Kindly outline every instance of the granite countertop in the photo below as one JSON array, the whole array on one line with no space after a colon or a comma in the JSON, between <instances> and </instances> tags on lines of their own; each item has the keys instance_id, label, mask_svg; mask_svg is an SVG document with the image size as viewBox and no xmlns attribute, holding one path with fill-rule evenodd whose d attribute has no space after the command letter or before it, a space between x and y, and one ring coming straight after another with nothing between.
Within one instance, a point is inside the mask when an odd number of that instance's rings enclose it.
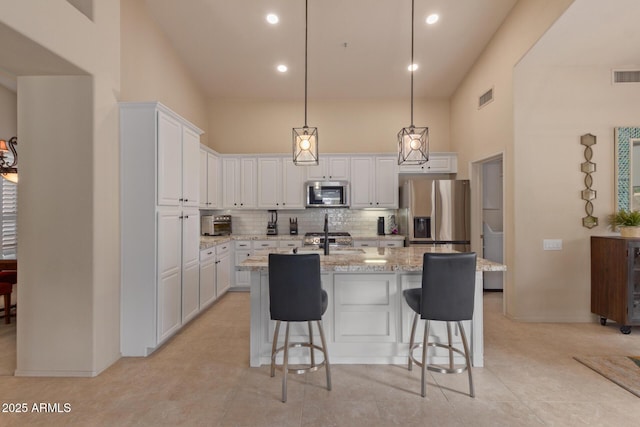
<instances>
[{"instance_id":1,"label":"granite countertop","mask_svg":"<svg viewBox=\"0 0 640 427\"><path fill-rule=\"evenodd\" d=\"M328 256L324 256L320 250L315 253L321 253L321 271L326 272L422 272L423 253L428 252L450 253L455 251L440 247L433 247L415 246L413 247L381 248L355 248L344 250L334 249ZM240 270L251 270L256 271L268 269L268 255L255 255L248 258L237 267ZM506 271L506 266L477 257L477 264L476 271ZM278 248L270 252L276 253L291 253L291 249ZM309 252L302 249L297 253Z\"/></svg>"},{"instance_id":2,"label":"granite countertop","mask_svg":"<svg viewBox=\"0 0 640 427\"><path fill-rule=\"evenodd\" d=\"M245 240L301 240L304 238L304 234L294 235L285 234L275 235L257 234L259 235L232 235L225 236L200 236L200 250L207 249L216 245L232 241ZM353 239L366 240L404 240L405 236L403 235L389 235L379 236L372 234L368 235L353 235Z\"/></svg>"}]
</instances>

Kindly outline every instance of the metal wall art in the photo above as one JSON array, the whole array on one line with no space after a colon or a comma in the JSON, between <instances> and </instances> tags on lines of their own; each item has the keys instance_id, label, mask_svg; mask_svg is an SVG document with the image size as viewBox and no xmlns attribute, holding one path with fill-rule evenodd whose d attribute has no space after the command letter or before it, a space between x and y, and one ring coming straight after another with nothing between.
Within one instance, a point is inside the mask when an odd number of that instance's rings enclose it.
<instances>
[{"instance_id":1,"label":"metal wall art","mask_svg":"<svg viewBox=\"0 0 640 427\"><path fill-rule=\"evenodd\" d=\"M581 198L586 201L585 208L586 216L582 218L582 222L583 226L590 229L598 225L598 218L593 216L593 207L592 200L596 199L596 191L591 188L593 181L592 175L596 170L596 164L591 161L593 153L591 146L596 144L596 136L591 134L586 134L581 136L580 141L581 145L585 146L584 153L585 161L581 165L581 171L585 174L584 181L586 189L581 192Z\"/></svg>"}]
</instances>

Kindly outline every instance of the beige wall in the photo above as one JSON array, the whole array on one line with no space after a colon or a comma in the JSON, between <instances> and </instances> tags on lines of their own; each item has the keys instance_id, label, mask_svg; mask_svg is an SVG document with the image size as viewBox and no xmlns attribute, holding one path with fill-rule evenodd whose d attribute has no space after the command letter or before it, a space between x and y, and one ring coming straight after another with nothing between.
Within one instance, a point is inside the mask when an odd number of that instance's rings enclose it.
<instances>
[{"instance_id":1,"label":"beige wall","mask_svg":"<svg viewBox=\"0 0 640 427\"><path fill-rule=\"evenodd\" d=\"M308 125L318 128L320 153L385 152L397 152L397 134L401 128L410 125L410 99L394 100L311 100L308 105ZM209 146L222 153L287 153L291 151L292 128L304 126L304 101L283 101L248 99L214 99L209 102L210 115L209 120L210 137ZM449 121L449 100L436 100L416 99L414 105L414 125L429 127L431 151L450 151ZM240 140L239 137L249 133L259 136Z\"/></svg>"},{"instance_id":2,"label":"beige wall","mask_svg":"<svg viewBox=\"0 0 640 427\"><path fill-rule=\"evenodd\" d=\"M203 130L205 134L201 137L201 142L207 144L208 137L207 97L200 89L174 48L150 16L144 0L121 0L122 73L122 82L121 101L159 101Z\"/></svg>"},{"instance_id":3,"label":"beige wall","mask_svg":"<svg viewBox=\"0 0 640 427\"><path fill-rule=\"evenodd\" d=\"M120 3L112 0L94 0L92 21L65 0L40 1L36 0L0 0L0 29L4 38L0 41L0 67L18 76L18 131L20 159L19 165L18 250L19 258L17 375L96 375L119 358L119 207L117 99L120 81ZM15 55L15 45L5 45L6 39L20 44L20 55ZM64 75L71 72L85 77L50 77L46 75ZM71 191L60 192L61 185L70 185Z\"/></svg>"},{"instance_id":4,"label":"beige wall","mask_svg":"<svg viewBox=\"0 0 640 427\"><path fill-rule=\"evenodd\" d=\"M614 211L614 128L621 126L640 126L637 103L640 93L640 84L612 84L612 69L639 69L640 59L637 55L628 56L629 48L618 49L621 34L629 34L624 42L629 46L640 44L640 37L635 32L640 6L636 0L617 0L605 3L598 0L582 0L574 3L517 66L514 75L514 157L515 252L514 260L518 268L513 286L517 299L512 310L520 319L555 321L588 321L593 319L590 308L590 236L608 234L607 216ZM591 230L582 226L582 219L585 215L585 203L579 196L585 186L580 164L585 161L580 136L587 133L595 134L598 143L592 147L596 171L593 175L593 187L598 193L594 202L594 215L599 217L599 225ZM550 252L541 250L544 238L559 238L564 242L562 251ZM589 40L595 34L602 34L595 40Z\"/></svg>"},{"instance_id":5,"label":"beige wall","mask_svg":"<svg viewBox=\"0 0 640 427\"><path fill-rule=\"evenodd\" d=\"M515 200L514 138L513 70L517 63L574 0L520 0L515 6L451 99L451 150L459 154L459 178L469 177L469 163L504 152L505 220L504 227L505 245L505 262L508 268L505 278L505 299L507 314L513 317L520 317L524 314L517 311L515 300L526 301L527 295L519 293L515 286L520 277L519 266L515 257L517 235L515 225L521 219L516 217ZM478 97L489 88L494 88L494 101L481 109L477 108ZM539 248L541 241L522 241L521 244ZM545 313L550 320L559 313L549 311ZM518 179L527 182L528 177L519 173ZM548 294L545 298L553 299L553 294Z\"/></svg>"},{"instance_id":6,"label":"beige wall","mask_svg":"<svg viewBox=\"0 0 640 427\"><path fill-rule=\"evenodd\" d=\"M17 124L17 105L16 107L17 97L16 93L0 85L0 139L8 140L10 137L16 136Z\"/></svg>"}]
</instances>

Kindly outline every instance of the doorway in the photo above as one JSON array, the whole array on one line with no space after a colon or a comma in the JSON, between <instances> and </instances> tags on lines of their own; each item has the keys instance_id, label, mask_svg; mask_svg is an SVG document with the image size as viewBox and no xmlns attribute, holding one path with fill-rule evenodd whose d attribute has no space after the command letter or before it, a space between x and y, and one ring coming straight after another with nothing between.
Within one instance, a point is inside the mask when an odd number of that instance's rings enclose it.
<instances>
[{"instance_id":1,"label":"doorway","mask_svg":"<svg viewBox=\"0 0 640 427\"><path fill-rule=\"evenodd\" d=\"M504 165L503 161L504 157L503 153L499 153L471 163L472 191L472 249L481 257L499 263L504 263ZM483 287L485 292L504 292L504 272L483 272ZM503 299L503 313L504 311L504 297Z\"/></svg>"}]
</instances>

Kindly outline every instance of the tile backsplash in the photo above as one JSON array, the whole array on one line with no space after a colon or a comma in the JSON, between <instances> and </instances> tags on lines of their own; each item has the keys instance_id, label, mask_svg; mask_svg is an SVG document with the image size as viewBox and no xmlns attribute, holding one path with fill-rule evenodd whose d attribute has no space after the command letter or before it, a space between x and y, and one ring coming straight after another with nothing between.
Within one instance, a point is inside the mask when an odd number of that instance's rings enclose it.
<instances>
[{"instance_id":1,"label":"tile backsplash","mask_svg":"<svg viewBox=\"0 0 640 427\"><path fill-rule=\"evenodd\" d=\"M278 235L289 235L289 218L297 218L298 224L298 234L303 235L307 232L318 232L323 231L324 217L328 213L330 231L346 231L355 236L362 235L373 236L377 235L377 219L382 215L385 219L386 232L389 233L390 215L397 215L397 211L392 209L370 210L358 210L334 208L330 209L319 208L315 209L293 210L278 210ZM232 215L232 234L266 234L266 227L271 215L267 210L218 210L206 211L202 210L202 214L225 214Z\"/></svg>"}]
</instances>

